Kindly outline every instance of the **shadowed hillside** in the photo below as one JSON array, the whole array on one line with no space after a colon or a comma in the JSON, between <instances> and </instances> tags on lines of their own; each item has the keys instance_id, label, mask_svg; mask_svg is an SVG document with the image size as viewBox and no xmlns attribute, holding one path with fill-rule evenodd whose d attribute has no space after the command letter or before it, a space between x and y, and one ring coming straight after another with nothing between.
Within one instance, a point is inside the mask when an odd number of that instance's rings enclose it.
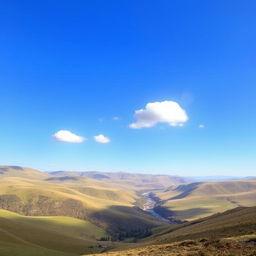
<instances>
[{"instance_id":1,"label":"shadowed hillside","mask_svg":"<svg viewBox=\"0 0 256 256\"><path fill-rule=\"evenodd\" d=\"M250 256L255 255L256 251L255 240L256 242L256 207L252 207L248 208L237 208L229 211L192 222L179 225L171 225L156 229L153 235L145 239L140 240L137 244L125 245L121 245L112 251L102 255L124 256L143 255L147 256L166 255L172 256L189 255L197 256L198 255L220 256L241 255L245 255Z\"/></svg>"}]
</instances>

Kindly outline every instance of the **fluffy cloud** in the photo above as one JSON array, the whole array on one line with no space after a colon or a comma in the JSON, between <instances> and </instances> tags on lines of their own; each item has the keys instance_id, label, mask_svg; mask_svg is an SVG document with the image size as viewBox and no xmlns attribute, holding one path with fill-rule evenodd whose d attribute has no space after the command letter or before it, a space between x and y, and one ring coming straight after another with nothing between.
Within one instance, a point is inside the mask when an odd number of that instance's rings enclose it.
<instances>
[{"instance_id":1,"label":"fluffy cloud","mask_svg":"<svg viewBox=\"0 0 256 256\"><path fill-rule=\"evenodd\" d=\"M145 108L146 109L142 109L135 111L135 116L136 120L137 121L129 125L130 128L136 129L152 127L159 123L167 123L171 126L183 126L185 122L189 121L188 120L188 117L185 110L181 108L179 104L177 102L171 101L161 101L163 102L158 102L148 103Z\"/></svg>"},{"instance_id":2,"label":"fluffy cloud","mask_svg":"<svg viewBox=\"0 0 256 256\"><path fill-rule=\"evenodd\" d=\"M72 143L81 143L85 141L87 139L81 136L79 136L67 130L61 130L57 132L53 135L53 137L56 141Z\"/></svg>"},{"instance_id":3,"label":"fluffy cloud","mask_svg":"<svg viewBox=\"0 0 256 256\"><path fill-rule=\"evenodd\" d=\"M110 141L110 139L102 134L98 134L100 135L94 136L95 141L99 143L109 143Z\"/></svg>"},{"instance_id":4,"label":"fluffy cloud","mask_svg":"<svg viewBox=\"0 0 256 256\"><path fill-rule=\"evenodd\" d=\"M205 128L205 125L203 124L201 124L197 127L201 128Z\"/></svg>"}]
</instances>

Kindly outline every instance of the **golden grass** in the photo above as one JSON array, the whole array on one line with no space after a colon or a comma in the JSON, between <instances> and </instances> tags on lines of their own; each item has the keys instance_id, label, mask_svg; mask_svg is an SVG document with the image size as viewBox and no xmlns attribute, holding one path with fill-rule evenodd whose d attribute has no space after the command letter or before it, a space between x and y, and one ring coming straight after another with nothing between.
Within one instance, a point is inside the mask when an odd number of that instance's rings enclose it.
<instances>
[{"instance_id":1,"label":"golden grass","mask_svg":"<svg viewBox=\"0 0 256 256\"><path fill-rule=\"evenodd\" d=\"M256 180L240 180L238 181L212 182L198 183L185 185L167 190L166 192L160 192L156 194L160 199L165 200L163 206L170 210L175 218L189 221L208 216L218 212L222 212L240 206L250 207L256 205Z\"/></svg>"}]
</instances>

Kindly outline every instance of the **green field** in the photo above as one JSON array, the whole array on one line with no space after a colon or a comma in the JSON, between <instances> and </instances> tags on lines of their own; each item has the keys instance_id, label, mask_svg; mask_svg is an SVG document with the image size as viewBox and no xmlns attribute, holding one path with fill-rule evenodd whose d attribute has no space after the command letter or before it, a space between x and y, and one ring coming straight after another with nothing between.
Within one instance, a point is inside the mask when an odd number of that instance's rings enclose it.
<instances>
[{"instance_id":1,"label":"green field","mask_svg":"<svg viewBox=\"0 0 256 256\"><path fill-rule=\"evenodd\" d=\"M93 234L96 236L106 235L104 231L96 227L89 223L79 223L76 219L59 217L26 217L5 211L1 210L0 215L0 232L1 236L0 243L0 256L11 255L54 255L79 255L82 253L94 252L98 251L97 247L93 248L89 247L98 243L92 236Z\"/></svg>"},{"instance_id":2,"label":"green field","mask_svg":"<svg viewBox=\"0 0 256 256\"><path fill-rule=\"evenodd\" d=\"M107 236L107 233L102 229L91 223L87 221L82 220L70 217L60 216L25 216L5 210L0 210L0 217L6 219L21 222L19 223L31 224L35 227L50 230L74 237L85 239L99 239L103 237Z\"/></svg>"}]
</instances>

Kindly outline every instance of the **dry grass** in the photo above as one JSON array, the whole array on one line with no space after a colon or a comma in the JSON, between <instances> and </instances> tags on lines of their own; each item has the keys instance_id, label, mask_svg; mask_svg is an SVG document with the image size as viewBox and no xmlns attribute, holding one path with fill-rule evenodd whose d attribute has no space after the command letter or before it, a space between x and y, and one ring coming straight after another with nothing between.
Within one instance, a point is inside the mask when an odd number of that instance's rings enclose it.
<instances>
[{"instance_id":1,"label":"dry grass","mask_svg":"<svg viewBox=\"0 0 256 256\"><path fill-rule=\"evenodd\" d=\"M192 240L185 240L185 241L168 244L160 245L153 245L124 251L108 252L99 255L104 256L166 256L227 256L252 256L256 255L256 248L254 244L237 242L231 241L202 239L198 241ZM92 255L96 256L96 254L92 254Z\"/></svg>"}]
</instances>

